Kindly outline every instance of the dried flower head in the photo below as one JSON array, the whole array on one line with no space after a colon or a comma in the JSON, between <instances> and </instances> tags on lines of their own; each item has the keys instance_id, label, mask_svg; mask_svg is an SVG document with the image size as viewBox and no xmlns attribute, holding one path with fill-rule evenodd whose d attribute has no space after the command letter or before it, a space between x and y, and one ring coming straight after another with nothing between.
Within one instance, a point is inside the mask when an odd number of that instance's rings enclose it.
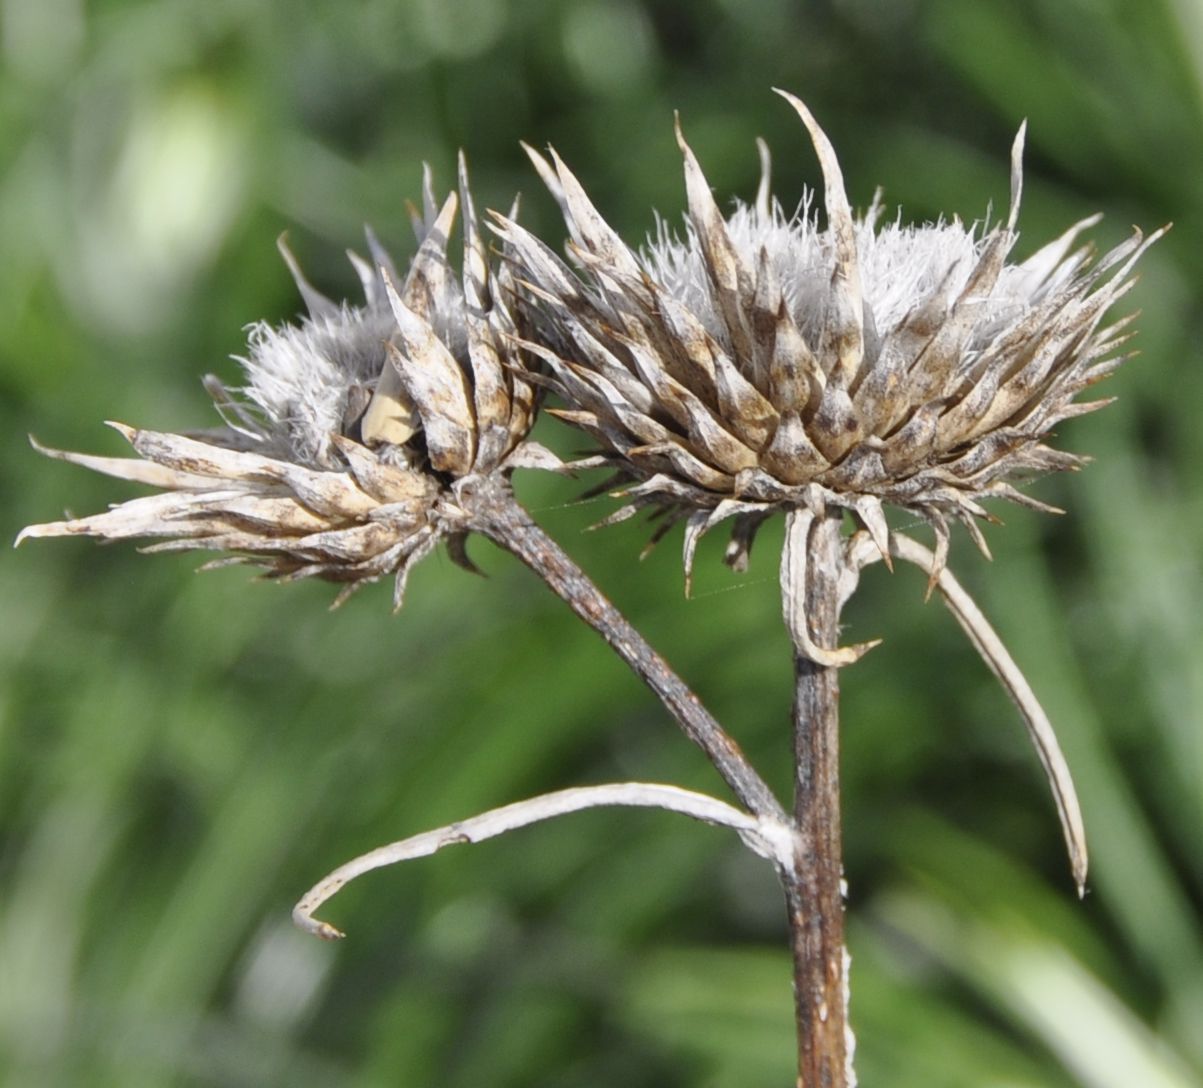
<instances>
[{"instance_id":1,"label":"dried flower head","mask_svg":"<svg viewBox=\"0 0 1203 1088\"><path fill-rule=\"evenodd\" d=\"M1139 233L1098 260L1073 242L1097 217L1085 219L1021 264L1009 264L1021 193L1022 127L1012 150L1011 202L1006 222L987 232L948 221L911 228L896 221L881 225L878 201L860 218L852 214L834 149L803 102L783 92L808 129L824 174L826 226L821 230L808 194L792 218L770 197L768 150L760 143L763 173L757 201L724 218L678 125L688 200L686 236L677 239L663 227L642 252L629 249L605 222L554 150L551 163L528 148L538 171L561 205L579 275L518 225L501 220L497 228L515 253L547 347L530 346L551 364L548 382L568 405L555 413L598 439L602 459L633 485L620 492L627 503L607 521L624 519L649 504L664 518L654 540L677 520L685 520L686 578L699 537L719 522L735 518L727 562L741 570L757 526L775 509L850 508L888 559L884 503L905 508L934 526L940 566L947 552L950 519L961 521L985 550L975 518L990 518L981 501L996 497L1050 510L1015 489L1011 481L1024 474L1076 468L1084 459L1045 444L1055 423L1106 404L1075 398L1118 366L1126 319L1103 325L1105 312L1130 286L1129 270L1146 245Z\"/></svg>"},{"instance_id":2,"label":"dried flower head","mask_svg":"<svg viewBox=\"0 0 1203 1088\"><path fill-rule=\"evenodd\" d=\"M364 286L364 305L337 305L310 286L283 241L280 247L309 311L301 323L276 329L260 323L251 329L243 389L230 391L212 376L205 381L226 426L185 436L115 425L143 460L92 456L38 447L42 452L107 474L161 488L161 493L120 503L104 514L28 527L18 538L85 535L114 539L163 538L146 551L216 550L234 553L208 566L247 562L264 566L269 577L292 579L314 576L347 584L338 601L358 586L395 573L395 604L400 605L408 570L445 537L454 559L469 566L463 551L464 523L454 499L464 483L530 463L550 468L559 462L527 438L535 412L534 391L514 359L516 326L507 305L509 269L492 270L481 238L461 156L459 189L438 206L426 171L422 212L411 212L419 246L404 280L369 230L370 261L348 254ZM452 274L447 246L458 208L462 210L464 251L462 277Z\"/></svg>"}]
</instances>

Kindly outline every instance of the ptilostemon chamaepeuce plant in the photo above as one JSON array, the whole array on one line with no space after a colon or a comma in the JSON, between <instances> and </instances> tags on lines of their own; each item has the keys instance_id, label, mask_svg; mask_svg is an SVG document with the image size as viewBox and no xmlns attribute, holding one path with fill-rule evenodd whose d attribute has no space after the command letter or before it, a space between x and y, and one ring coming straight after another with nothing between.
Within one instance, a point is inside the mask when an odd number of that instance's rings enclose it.
<instances>
[{"instance_id":1,"label":"ptilostemon chamaepeuce plant","mask_svg":"<svg viewBox=\"0 0 1203 1088\"><path fill-rule=\"evenodd\" d=\"M369 232L370 262L351 255L366 295L363 305L337 305L315 291L283 248L309 313L298 325L253 328L240 391L206 379L226 426L178 435L119 426L141 460L41 450L49 455L160 490L98 515L28 527L19 538L76 535L157 541L147 550L219 550L215 565L249 561L276 578L323 577L354 588L392 574L399 606L409 570L441 540L465 567L465 536L482 533L523 561L611 644L709 757L743 807L666 785L627 782L565 790L509 805L378 849L335 870L297 903L297 924L323 938L341 935L313 913L351 879L372 869L595 805L659 806L735 830L749 847L774 862L785 888L794 960L800 1084L853 1085L843 930L838 791L837 671L871 646L836 647L839 614L865 564L897 556L923 567L1023 714L1052 783L1079 888L1085 880L1086 852L1077 800L1051 726L1005 648L945 566L951 521L961 521L985 548L976 524L989 497L1035 504L1010 482L1020 473L1077 467L1081 460L1045 444L1054 423L1099 405L1074 398L1117 365L1125 322L1102 323L1145 243L1137 236L1096 262L1072 245L1088 219L1020 265L1007 264L1018 214L1022 131L1013 151L1011 211L1005 224L981 235L958 224L879 227L880 206L853 217L832 146L802 104L788 95L811 133L825 177L826 228L809 211L787 218L770 194L767 153L757 202L724 218L683 138L690 215L684 240L662 232L644 252L631 251L606 224L562 162L531 156L565 212L576 271L510 217L499 217L500 262L483 246L461 159L459 192L438 205L427 177L415 256L403 277ZM541 383L567 402L554 412L595 436L598 462L617 470L627 502L609 521L652 507L668 526L684 520L687 577L699 536L728 518L734 526L727 562L742 568L758 525L780 510L788 526L781 573L785 618L795 646L795 810L789 816L731 739L666 664L515 501L508 480L515 467L562 468L530 435ZM935 529L935 552L888 526L887 505L916 514ZM447 244L459 207L465 236L462 275L452 273ZM847 512L857 531L842 534Z\"/></svg>"},{"instance_id":2,"label":"ptilostemon chamaepeuce plant","mask_svg":"<svg viewBox=\"0 0 1203 1088\"><path fill-rule=\"evenodd\" d=\"M1022 185L1023 128L1013 144L1010 210L1004 223L983 231L955 221L914 226L882 221L878 202L860 217L851 210L835 150L805 104L782 91L807 128L823 173L826 224L820 225L808 195L792 218L770 194L768 150L761 144L763 173L757 200L725 217L679 127L689 211L683 237L664 228L640 250L632 249L610 228L559 156L527 151L565 216L570 264L515 223L499 219L496 228L514 255L538 336L528 347L550 367L544 381L564 402L554 413L592 436L624 502L608 523L650 508L661 518L654 540L682 521L687 586L698 539L724 520L734 525L725 561L742 570L756 529L778 511L787 519L781 574L785 619L795 647L795 818L800 862L786 888L794 940L801 1084L851 1083L838 804L837 671L877 643L837 648L839 614L865 564L897 557L920 565L1020 708L1050 779L1080 893L1088 862L1081 816L1067 767L1047 719L1014 662L946 566L951 522L961 522L985 552L978 519L993 520L982 503L994 497L1050 511L1014 486L1025 475L1078 468L1085 459L1048 444L1055 424L1107 404L1077 397L1120 365L1129 317L1107 323L1107 310L1130 288L1132 266L1151 241L1137 233L1100 258L1074 242L1098 217L1082 220L1025 261L1011 264ZM934 529L935 552L889 527L886 506L917 516ZM842 533L846 513L856 531Z\"/></svg>"}]
</instances>

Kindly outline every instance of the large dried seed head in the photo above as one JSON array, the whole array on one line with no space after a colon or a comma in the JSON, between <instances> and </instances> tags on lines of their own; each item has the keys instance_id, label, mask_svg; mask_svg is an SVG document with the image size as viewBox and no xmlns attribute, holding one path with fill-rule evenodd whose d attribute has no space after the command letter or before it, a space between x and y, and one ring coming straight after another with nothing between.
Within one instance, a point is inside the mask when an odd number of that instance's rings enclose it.
<instances>
[{"instance_id":1,"label":"large dried seed head","mask_svg":"<svg viewBox=\"0 0 1203 1088\"><path fill-rule=\"evenodd\" d=\"M618 520L650 504L670 523L686 520L686 569L700 535L728 517L736 520L727 562L742 567L756 526L776 508L850 508L886 555L885 503L905 508L933 524L942 561L950 519L961 520L984 548L975 519L987 516L981 500L997 497L1049 509L1016 490L1012 481L1027 474L1079 467L1083 459L1045 444L1055 423L1106 404L1076 397L1118 365L1126 320L1105 324L1106 310L1131 286L1130 269L1148 244L1139 233L1101 258L1074 242L1098 217L1084 220L1020 264L1006 261L1017 237L1023 128L1013 146L1010 211L1005 222L988 230L943 222L916 227L880 222L880 206L854 217L832 145L802 102L784 93L806 126L823 171L826 223L820 227L808 194L792 218L770 197L767 149L762 145L763 179L756 202L724 217L678 125L689 204L685 233L678 238L663 227L642 251L631 251L608 227L564 163L529 152L564 213L575 271L518 225L501 219L496 228L510 246L544 345L538 352L550 365L549 383L568 405L556 413L591 434L627 485Z\"/></svg>"},{"instance_id":2,"label":"large dried seed head","mask_svg":"<svg viewBox=\"0 0 1203 1088\"><path fill-rule=\"evenodd\" d=\"M275 328L257 323L250 332L243 388L228 390L213 376L205 381L226 426L185 436L115 425L142 459L107 458L36 447L50 456L160 489L160 493L118 504L103 514L29 527L17 538L80 535L111 539L154 538L147 551L212 550L233 553L209 566L245 561L265 567L269 576L290 579L315 576L347 584L344 593L388 574L396 575L395 603L400 605L407 572L445 536L453 557L466 564L456 493L468 482L527 463L554 468L554 457L527 439L535 411L534 389L515 356L517 332L507 301L512 294L509 266L493 269L482 241L461 158L459 190L438 205L426 173L422 212L412 212L419 247L403 278L369 230L370 260L348 254L364 286L363 305L336 304L311 287L284 242L280 247L309 311L298 324ZM463 273L453 274L447 245L458 211L463 221Z\"/></svg>"}]
</instances>

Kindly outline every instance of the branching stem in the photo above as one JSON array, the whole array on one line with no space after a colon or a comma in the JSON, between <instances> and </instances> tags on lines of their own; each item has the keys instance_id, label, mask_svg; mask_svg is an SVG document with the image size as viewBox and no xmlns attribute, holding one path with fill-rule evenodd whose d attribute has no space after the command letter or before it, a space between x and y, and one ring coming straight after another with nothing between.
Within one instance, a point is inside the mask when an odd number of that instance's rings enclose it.
<instances>
[{"instance_id":1,"label":"branching stem","mask_svg":"<svg viewBox=\"0 0 1203 1088\"><path fill-rule=\"evenodd\" d=\"M488 478L470 493L461 496L469 516L467 527L488 537L527 565L582 619L603 637L619 656L659 698L690 740L700 747L740 801L755 816L785 824L789 820L780 803L737 744L654 649L597 588L557 543L531 519L504 484Z\"/></svg>"},{"instance_id":2,"label":"branching stem","mask_svg":"<svg viewBox=\"0 0 1203 1088\"><path fill-rule=\"evenodd\" d=\"M326 876L300 899L293 912L293 920L302 930L329 941L345 935L329 923L316 919L315 912L353 879L376 869L433 854L447 847L463 843L478 843L539 822L592 808L611 806L658 808L676 812L713 825L732 828L754 852L777 862L783 842L783 826L763 821L714 798L672 786L650 783L627 782L562 790L517 802L383 846L349 861Z\"/></svg>"}]
</instances>

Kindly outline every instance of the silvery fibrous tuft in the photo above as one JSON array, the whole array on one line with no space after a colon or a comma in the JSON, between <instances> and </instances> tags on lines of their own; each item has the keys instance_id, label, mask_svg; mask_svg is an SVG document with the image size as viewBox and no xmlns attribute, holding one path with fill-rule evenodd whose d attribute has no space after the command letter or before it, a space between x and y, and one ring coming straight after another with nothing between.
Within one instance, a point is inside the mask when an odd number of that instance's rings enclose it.
<instances>
[{"instance_id":1,"label":"silvery fibrous tuft","mask_svg":"<svg viewBox=\"0 0 1203 1088\"><path fill-rule=\"evenodd\" d=\"M342 595L389 574L395 576L394 604L400 606L408 571L443 538L454 558L467 565L456 492L463 482L508 472L519 463L554 467L557 460L527 437L535 414L535 390L514 359L516 326L507 306L509 266L492 269L479 230L461 157L459 190L437 205L427 171L422 211L412 215L419 248L403 277L369 229L370 262L348 253L363 286L363 304L336 304L309 284L283 240L280 247L309 312L298 324L251 326L243 388L230 391L212 376L205 383L226 423L222 428L182 435L116 425L142 459L97 457L42 448L43 452L111 475L161 488L161 493L120 503L103 514L29 527L21 537L85 535L114 539L163 538L146 551L215 550L232 553L209 566L248 562L265 567L269 578L317 577L346 584ZM465 238L462 277L452 273L447 246L459 210Z\"/></svg>"}]
</instances>

